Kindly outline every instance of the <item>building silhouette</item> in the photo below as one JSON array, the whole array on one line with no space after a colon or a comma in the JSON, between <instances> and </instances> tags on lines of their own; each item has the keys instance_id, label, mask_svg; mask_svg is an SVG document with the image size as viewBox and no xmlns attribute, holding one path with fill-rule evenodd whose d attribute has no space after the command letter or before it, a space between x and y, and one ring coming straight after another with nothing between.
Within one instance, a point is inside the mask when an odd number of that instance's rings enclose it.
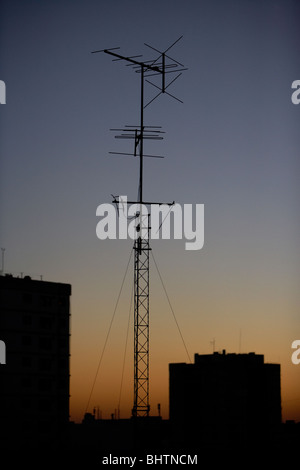
<instances>
[{"instance_id":1,"label":"building silhouette","mask_svg":"<svg viewBox=\"0 0 300 470\"><path fill-rule=\"evenodd\" d=\"M207 450L220 450L231 455L239 450L257 451L262 448L268 455L278 449L284 452L299 441L299 425L281 425L281 403L280 364L265 364L264 356L253 353L245 354L228 354L224 351L206 355L195 354L194 364L169 364L169 420L163 420L160 415L141 418L103 420L87 414L81 424L69 422L70 305L71 285L34 280L29 277L21 278L6 275L0 277L0 339L5 345L6 363L0 364L0 449L55 449L71 451L75 454L81 450L96 451L98 457L109 452L117 452L135 455L139 452L159 452L176 453L190 449L199 455Z\"/></svg>"},{"instance_id":2,"label":"building silhouette","mask_svg":"<svg viewBox=\"0 0 300 470\"><path fill-rule=\"evenodd\" d=\"M0 365L0 438L2 445L12 448L28 448L45 445L52 446L60 440L68 424L69 418L69 394L70 320L70 305L71 285L33 280L28 276L21 278L6 275L0 277L0 337L6 346L6 365Z\"/></svg>"},{"instance_id":3,"label":"building silhouette","mask_svg":"<svg viewBox=\"0 0 300 470\"><path fill-rule=\"evenodd\" d=\"M275 437L280 427L281 421L281 403L280 364L264 364L264 356L253 353L245 354L227 354L225 350L221 353L216 352L209 355L201 355L195 354L194 364L179 363L175 364L169 364L169 393L170 421L173 431L173 438L179 442L196 446L226 448L256 444L271 442Z\"/></svg>"}]
</instances>

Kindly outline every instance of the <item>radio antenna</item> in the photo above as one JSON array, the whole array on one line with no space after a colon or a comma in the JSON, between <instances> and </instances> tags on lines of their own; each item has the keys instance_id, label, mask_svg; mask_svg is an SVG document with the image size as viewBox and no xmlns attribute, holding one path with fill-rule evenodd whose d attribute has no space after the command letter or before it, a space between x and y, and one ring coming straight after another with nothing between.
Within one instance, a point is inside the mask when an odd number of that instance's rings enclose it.
<instances>
[{"instance_id":1,"label":"radio antenna","mask_svg":"<svg viewBox=\"0 0 300 470\"><path fill-rule=\"evenodd\" d=\"M187 70L182 63L172 58L167 52L182 39L182 35L166 49L162 52L147 43L146 46L159 54L152 60L142 60L142 55L135 55L127 56L119 53L119 47L93 51L92 53L104 53L113 57L113 61L121 61L140 75L140 123L136 126L126 126L120 129L112 129L119 133L115 138L122 139L132 139L134 143L133 153L109 152L115 155L129 155L135 157L139 156L139 200L128 204L140 204L140 210L137 214L137 223L136 227L137 235L134 245L135 256L134 261L134 402L132 412L132 417L140 417L149 416L150 407L149 394L149 254L150 250L149 237L150 225L149 216L142 213L143 205L164 203L146 203L143 198L143 157L162 158L164 156L144 154L144 140L162 140L164 132L158 126L144 126L144 109L153 103L162 93L182 103L180 99L171 94L167 90L181 75L183 71ZM146 103L144 95L145 82L160 91ZM118 196L112 201L116 203L121 202Z\"/></svg>"}]
</instances>

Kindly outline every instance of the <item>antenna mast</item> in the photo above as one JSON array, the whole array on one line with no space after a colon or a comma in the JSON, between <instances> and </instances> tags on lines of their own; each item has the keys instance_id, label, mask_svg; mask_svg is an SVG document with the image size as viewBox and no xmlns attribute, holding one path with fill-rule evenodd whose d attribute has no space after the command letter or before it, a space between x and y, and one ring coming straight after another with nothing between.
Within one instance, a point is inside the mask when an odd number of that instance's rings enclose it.
<instances>
[{"instance_id":1,"label":"antenna mast","mask_svg":"<svg viewBox=\"0 0 300 470\"><path fill-rule=\"evenodd\" d=\"M147 44L144 45L160 54L156 58L148 61L135 60L142 56L124 56L116 52L119 48L106 49L93 51L93 53L103 52L114 57L113 61L124 61L133 68L136 73L140 73L141 80L140 99L140 126L127 126L123 129L114 129L123 132L115 138L134 139L134 154L115 152L109 152L115 154L137 156L137 149L139 153L139 200L128 204L140 204L140 212L136 213L137 223L136 227L137 235L134 245L135 254L134 259L134 402L132 412L132 417L149 417L150 406L149 397L149 253L151 249L149 244L150 226L150 215L142 213L143 205L164 203L151 203L143 201L143 161L144 157L164 158L160 156L144 154L144 140L148 139L157 140L162 139L160 127L144 125L144 109L163 93L181 102L183 102L165 90L186 70L183 65L166 54L182 37L181 35L172 45L162 52ZM144 104L144 91L145 81L160 91L148 103ZM161 76L161 82L159 86L146 78L156 76ZM166 76L169 72L178 74L166 85ZM122 200L116 196L112 202L118 203Z\"/></svg>"}]
</instances>

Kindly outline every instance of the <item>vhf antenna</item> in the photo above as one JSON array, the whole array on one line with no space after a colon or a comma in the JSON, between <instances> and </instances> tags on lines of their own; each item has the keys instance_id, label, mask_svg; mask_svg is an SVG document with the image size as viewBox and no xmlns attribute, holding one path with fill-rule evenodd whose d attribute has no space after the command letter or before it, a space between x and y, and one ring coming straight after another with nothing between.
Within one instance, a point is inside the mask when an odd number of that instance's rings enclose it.
<instances>
[{"instance_id":1,"label":"vhf antenna","mask_svg":"<svg viewBox=\"0 0 300 470\"><path fill-rule=\"evenodd\" d=\"M130 201L129 204L140 204L140 211L136 215L138 222L136 226L137 235L134 245L135 256L134 261L134 402L132 412L132 417L148 417L150 409L149 394L149 253L151 249L149 243L150 220L148 215L143 215L142 210L143 205L154 204L165 204L157 202L144 202L143 197L143 157L162 158L164 156L144 154L144 140L161 140L163 132L159 126L144 126L144 109L156 100L161 94L165 94L182 103L180 99L171 94L167 90L181 75L185 68L183 64L174 59L167 54L171 48L181 40L183 36L181 36L163 52L145 43L145 45L159 55L154 59L145 61L139 60L143 55L123 56L117 51L120 47L93 51L92 53L102 52L114 57L113 61L123 61L136 72L140 74L141 79L140 92L140 124L136 126L126 126L120 129L112 129L121 133L115 137L121 139L134 139L134 153L109 152L116 155L124 155L139 156L139 194L138 201ZM145 104L144 99L144 90L145 82L160 91ZM166 74L177 74L171 80L167 81ZM113 202L120 203L122 198L115 196ZM153 83L156 76L161 78L161 82ZM175 203L168 203L171 206ZM153 77L150 81L148 77Z\"/></svg>"}]
</instances>

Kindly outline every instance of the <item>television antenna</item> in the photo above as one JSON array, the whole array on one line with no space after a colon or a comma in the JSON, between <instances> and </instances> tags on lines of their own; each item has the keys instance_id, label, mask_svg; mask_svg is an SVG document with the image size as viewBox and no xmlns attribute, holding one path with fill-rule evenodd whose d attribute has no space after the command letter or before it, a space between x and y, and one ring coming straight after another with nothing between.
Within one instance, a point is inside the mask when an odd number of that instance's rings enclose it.
<instances>
[{"instance_id":1,"label":"television antenna","mask_svg":"<svg viewBox=\"0 0 300 470\"><path fill-rule=\"evenodd\" d=\"M134 146L133 153L117 152L109 152L114 155L139 156L139 192L138 201L131 201L127 204L139 204L140 210L136 213L137 221L136 227L137 235L134 245L134 375L134 402L132 412L132 417L149 417L150 406L149 395L149 254L151 250L149 242L150 216L142 213L143 205L156 204L165 204L157 202L146 202L143 198L143 163L144 157L157 158L164 158L164 156L144 154L144 140L162 140L164 132L157 126L144 126L144 109L154 102L160 95L164 94L182 103L182 101L168 91L169 87L181 76L183 71L187 70L182 63L170 57L169 52L173 46L181 40L183 36L181 36L162 52L145 42L145 46L159 54L153 60L141 60L142 55L126 56L119 53L119 47L93 51L92 53L104 53L113 57L113 61L122 61L136 73L140 74L140 123L136 126L126 126L120 129L111 129L120 133L115 138L122 139L134 139ZM157 94L146 103L144 94L145 82L158 90ZM120 196L113 196L113 202L117 204L123 204ZM159 77L159 81L155 83L156 77Z\"/></svg>"}]
</instances>

